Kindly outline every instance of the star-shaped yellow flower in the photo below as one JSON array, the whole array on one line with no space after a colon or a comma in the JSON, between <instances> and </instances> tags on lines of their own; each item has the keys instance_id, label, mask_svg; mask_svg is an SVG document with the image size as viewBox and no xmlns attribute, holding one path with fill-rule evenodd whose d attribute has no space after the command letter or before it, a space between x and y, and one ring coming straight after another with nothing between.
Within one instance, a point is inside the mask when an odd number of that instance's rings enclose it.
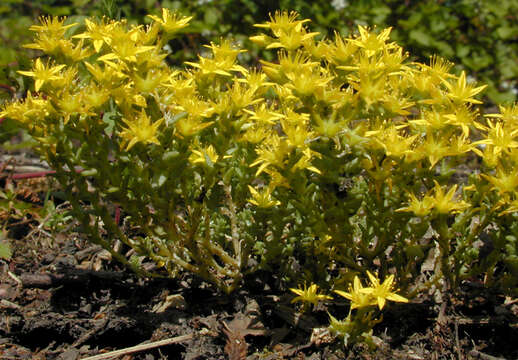
<instances>
[{"instance_id":1,"label":"star-shaped yellow flower","mask_svg":"<svg viewBox=\"0 0 518 360\"><path fill-rule=\"evenodd\" d=\"M434 207L440 215L441 214L458 213L467 208L471 205L463 200L457 201L454 199L456 191L458 186L456 185L453 186L445 193L443 189L438 182L434 180L435 185L433 191L434 189L433 201Z\"/></svg>"},{"instance_id":2,"label":"star-shaped yellow flower","mask_svg":"<svg viewBox=\"0 0 518 360\"><path fill-rule=\"evenodd\" d=\"M37 58L34 64L33 71L18 71L20 74L31 77L35 78L35 90L38 92L45 82L57 80L61 77L58 75L61 69L65 68L65 65L57 65L52 67L48 62L46 65L41 62L40 58Z\"/></svg>"},{"instance_id":3,"label":"star-shaped yellow flower","mask_svg":"<svg viewBox=\"0 0 518 360\"><path fill-rule=\"evenodd\" d=\"M329 295L318 294L318 287L316 284L312 284L308 287L304 283L304 289L298 289L290 288L290 292L291 291L299 296L293 298L291 302L293 303L298 301L310 303L316 306L318 302L323 300L332 299Z\"/></svg>"},{"instance_id":4,"label":"star-shaped yellow flower","mask_svg":"<svg viewBox=\"0 0 518 360\"><path fill-rule=\"evenodd\" d=\"M179 17L176 13L172 13L169 9L163 7L162 12L162 18L152 15L146 15L155 21L161 24L163 28L166 32L170 34L175 33L187 26L192 17Z\"/></svg>"},{"instance_id":5,"label":"star-shaped yellow flower","mask_svg":"<svg viewBox=\"0 0 518 360\"><path fill-rule=\"evenodd\" d=\"M130 150L137 142L150 143L160 145L160 143L156 136L157 134L158 128L164 120L163 118L158 120L153 123L144 110L142 110L140 114L134 118L129 120L124 120L124 121L128 127L123 129L123 130L119 135L127 142L126 151Z\"/></svg>"},{"instance_id":6,"label":"star-shaped yellow flower","mask_svg":"<svg viewBox=\"0 0 518 360\"><path fill-rule=\"evenodd\" d=\"M367 274L371 283L371 286L366 288L360 289L359 292L372 296L376 301L380 310L384 307L386 300L394 301L399 302L408 302L408 299L393 292L394 275L389 275L380 285L379 279L367 270Z\"/></svg>"},{"instance_id":7,"label":"star-shaped yellow flower","mask_svg":"<svg viewBox=\"0 0 518 360\"><path fill-rule=\"evenodd\" d=\"M446 80L443 80L443 84L448 88L449 92L447 96L453 100L460 103L464 103L481 104L482 102L473 98L476 95L485 89L487 85L476 87L466 82L466 75L463 70L456 83L452 83Z\"/></svg>"},{"instance_id":8,"label":"star-shaped yellow flower","mask_svg":"<svg viewBox=\"0 0 518 360\"><path fill-rule=\"evenodd\" d=\"M357 308L361 308L373 305L377 304L376 303L372 296L363 292L364 288L358 276L355 276L353 282L353 286L349 286L349 292L338 290L334 290L337 294L351 301L351 310Z\"/></svg>"},{"instance_id":9,"label":"star-shaped yellow flower","mask_svg":"<svg viewBox=\"0 0 518 360\"><path fill-rule=\"evenodd\" d=\"M268 208L282 204L281 202L272 198L272 187L266 187L259 191L249 185L248 187L251 194L252 198L248 199L247 201L252 204L261 208Z\"/></svg>"}]
</instances>

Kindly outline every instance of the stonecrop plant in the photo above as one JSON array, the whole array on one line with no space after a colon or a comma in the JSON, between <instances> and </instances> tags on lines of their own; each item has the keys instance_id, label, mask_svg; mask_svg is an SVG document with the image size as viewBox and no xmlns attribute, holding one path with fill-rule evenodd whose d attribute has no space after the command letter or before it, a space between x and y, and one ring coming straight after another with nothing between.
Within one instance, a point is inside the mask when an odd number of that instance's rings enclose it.
<instances>
[{"instance_id":1,"label":"stonecrop plant","mask_svg":"<svg viewBox=\"0 0 518 360\"><path fill-rule=\"evenodd\" d=\"M330 320L329 331L343 341L345 346L357 342L362 341L368 343L372 343L372 329L377 323L381 322L381 318L376 319L377 307L381 311L385 305L387 300L398 302L407 303L408 299L395 293L393 287L394 275L390 275L380 284L379 279L368 271L367 272L370 282L370 287L363 287L361 280L355 275L353 285L349 287L349 292L338 290L334 290L337 294L351 301L349 313L345 319L339 320L330 315Z\"/></svg>"},{"instance_id":2,"label":"stonecrop plant","mask_svg":"<svg viewBox=\"0 0 518 360\"><path fill-rule=\"evenodd\" d=\"M53 169L89 239L107 249L113 257L143 275L176 277L180 271L192 272L226 292L233 292L243 281L244 276L260 269L280 274L288 284L314 283L326 291L342 291L369 272L391 281L385 297L363 290L345 297L351 300L374 299L381 310L385 300L411 299L431 289L454 292L464 280L479 280L500 292L517 294L518 274L518 148L518 105L501 106L498 114L482 115L480 96L485 87L471 83L467 74L453 75L449 61L433 56L428 64L409 62L407 53L389 38L391 29L377 30L359 26L359 35L321 40L295 12L276 12L267 23L256 25L261 32L250 40L277 53L276 61L260 61L260 67L245 67L238 62L243 50L229 40L208 44L198 60L177 68L167 64L167 42L191 20L164 9L161 17L151 16L151 25L128 25L124 20L86 19L83 24L68 23L65 18L45 17L31 29L35 32L34 42L26 46L43 52L31 69L20 73L34 79L34 91L4 106L0 116L18 121L38 142L37 150ZM123 232L109 209L118 206L134 231ZM134 252L129 259L114 245L119 241ZM140 264L151 259L157 266L147 272ZM398 285L400 298L388 296L394 283Z\"/></svg>"}]
</instances>

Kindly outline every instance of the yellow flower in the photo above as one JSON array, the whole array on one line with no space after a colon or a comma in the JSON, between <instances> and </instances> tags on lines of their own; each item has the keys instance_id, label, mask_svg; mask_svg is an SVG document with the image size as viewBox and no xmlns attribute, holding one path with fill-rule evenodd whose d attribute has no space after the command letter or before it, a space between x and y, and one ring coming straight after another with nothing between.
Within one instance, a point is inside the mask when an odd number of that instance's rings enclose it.
<instances>
[{"instance_id":1,"label":"yellow flower","mask_svg":"<svg viewBox=\"0 0 518 360\"><path fill-rule=\"evenodd\" d=\"M360 81L352 83L353 88L355 88L362 99L365 103L366 109L370 109L372 105L380 101L386 97L386 88L387 78L383 76L377 78L364 76L361 77Z\"/></svg>"},{"instance_id":2,"label":"yellow flower","mask_svg":"<svg viewBox=\"0 0 518 360\"><path fill-rule=\"evenodd\" d=\"M145 97L138 93L131 85L132 84L128 84L111 90L111 97L115 102L121 109L124 115L125 114L133 112L134 108L133 106L135 105L141 108L146 108L147 104Z\"/></svg>"},{"instance_id":3,"label":"yellow flower","mask_svg":"<svg viewBox=\"0 0 518 360\"><path fill-rule=\"evenodd\" d=\"M213 58L217 61L221 61L226 62L232 64L236 61L238 54L246 52L246 50L238 49L233 46L231 40L223 39L219 45L212 42L208 45L204 45L204 47L211 49L213 54Z\"/></svg>"},{"instance_id":4,"label":"yellow flower","mask_svg":"<svg viewBox=\"0 0 518 360\"><path fill-rule=\"evenodd\" d=\"M412 152L412 146L418 135L415 135L406 137L399 134L399 130L401 130L402 126L391 125L388 129L383 130L381 134L379 134L380 138L376 140L382 145L385 150L387 156L399 158L404 156Z\"/></svg>"},{"instance_id":5,"label":"yellow flower","mask_svg":"<svg viewBox=\"0 0 518 360\"><path fill-rule=\"evenodd\" d=\"M138 45L131 41L128 35L127 39L121 38L117 38L116 40L112 40L110 44L113 52L109 53L98 58L99 61L102 61L116 69L123 68L112 61L114 60L118 60L126 62L137 62L137 55L147 52L151 50L156 49L152 46L144 46Z\"/></svg>"},{"instance_id":6,"label":"yellow flower","mask_svg":"<svg viewBox=\"0 0 518 360\"><path fill-rule=\"evenodd\" d=\"M266 81L267 77L265 73L256 69L252 69L251 71L247 71L244 75L246 77L236 79L237 82L247 84L249 89L253 93L254 93L261 89L261 94L265 91L268 86L274 85L274 83Z\"/></svg>"},{"instance_id":7,"label":"yellow flower","mask_svg":"<svg viewBox=\"0 0 518 360\"><path fill-rule=\"evenodd\" d=\"M305 126L309 124L310 116L308 113L298 112L290 108L286 108L285 111L283 120L281 122L283 126L283 128L286 126Z\"/></svg>"},{"instance_id":8,"label":"yellow flower","mask_svg":"<svg viewBox=\"0 0 518 360\"><path fill-rule=\"evenodd\" d=\"M351 58L358 48L356 44L349 39L344 39L339 33L335 31L334 36L334 42L329 47L327 58L332 62L340 65L348 63Z\"/></svg>"},{"instance_id":9,"label":"yellow flower","mask_svg":"<svg viewBox=\"0 0 518 360\"><path fill-rule=\"evenodd\" d=\"M415 103L402 96L396 92L390 94L386 94L384 98L382 99L384 108L391 112L395 114L402 115L409 115L412 113L407 110L415 105Z\"/></svg>"},{"instance_id":10,"label":"yellow flower","mask_svg":"<svg viewBox=\"0 0 518 360\"><path fill-rule=\"evenodd\" d=\"M310 71L306 70L307 71L299 71L286 74L287 78L291 81L284 85L293 91L294 95L302 97L307 97L316 94L317 91L322 91L326 86L334 77L324 74L322 74Z\"/></svg>"},{"instance_id":11,"label":"yellow flower","mask_svg":"<svg viewBox=\"0 0 518 360\"><path fill-rule=\"evenodd\" d=\"M509 202L508 203L509 207L505 210L500 212L500 216L511 213L518 212L518 200L514 200Z\"/></svg>"},{"instance_id":12,"label":"yellow flower","mask_svg":"<svg viewBox=\"0 0 518 360\"><path fill-rule=\"evenodd\" d=\"M266 47L269 44L275 40L269 36L268 36L264 34L260 34L262 35L258 35L249 37L249 40L258 45L262 47Z\"/></svg>"},{"instance_id":13,"label":"yellow flower","mask_svg":"<svg viewBox=\"0 0 518 360\"><path fill-rule=\"evenodd\" d=\"M185 63L198 69L199 69L201 75L206 76L212 74L216 74L226 76L231 76L230 71L238 72L245 74L248 72L245 68L239 65L235 64L236 60L238 54L245 51L233 47L230 41L226 40L222 40L221 44L217 45L211 42L211 45L206 45L206 47L210 48L213 54L212 58L204 57L198 55L199 60L198 63L194 62L185 62Z\"/></svg>"},{"instance_id":14,"label":"yellow flower","mask_svg":"<svg viewBox=\"0 0 518 360\"><path fill-rule=\"evenodd\" d=\"M488 180L493 186L493 190L497 190L501 196L507 193L514 193L518 186L518 169L514 169L509 172L505 171L500 165L497 170L496 176L481 174L481 176Z\"/></svg>"},{"instance_id":15,"label":"yellow flower","mask_svg":"<svg viewBox=\"0 0 518 360\"><path fill-rule=\"evenodd\" d=\"M54 111L49 101L33 95L29 90L26 97L24 100L18 100L9 104L4 104L3 109L0 113L0 118L6 117L24 124L30 127L35 126L45 118L49 113Z\"/></svg>"},{"instance_id":16,"label":"yellow flower","mask_svg":"<svg viewBox=\"0 0 518 360\"><path fill-rule=\"evenodd\" d=\"M507 153L514 148L518 148L518 141L514 140L517 135L518 137L518 129L512 130L505 128L503 123L500 121L492 121L488 120L488 126L478 125L477 127L483 130L487 131L486 139L481 140L473 143L474 145L483 144L490 145L491 149L494 156L499 156L502 152ZM485 157L478 149L474 149L479 155Z\"/></svg>"},{"instance_id":17,"label":"yellow flower","mask_svg":"<svg viewBox=\"0 0 518 360\"><path fill-rule=\"evenodd\" d=\"M168 8L162 8L162 19L154 15L147 15L148 17L161 24L166 33L171 34L177 33L180 30L188 26L188 24L192 17L179 16L175 13L172 13Z\"/></svg>"},{"instance_id":18,"label":"yellow flower","mask_svg":"<svg viewBox=\"0 0 518 360\"><path fill-rule=\"evenodd\" d=\"M321 175L321 171L317 168L311 164L311 161L314 156L319 157L320 157L320 154L311 150L310 148L307 148L302 151L302 155L300 159L295 164L291 169L291 171L302 170L306 169Z\"/></svg>"},{"instance_id":19,"label":"yellow flower","mask_svg":"<svg viewBox=\"0 0 518 360\"><path fill-rule=\"evenodd\" d=\"M450 142L449 151L451 156L461 155L468 152L473 150L473 145L470 143L468 138L467 138L463 135L459 136L452 136L450 140Z\"/></svg>"},{"instance_id":20,"label":"yellow flower","mask_svg":"<svg viewBox=\"0 0 518 360\"><path fill-rule=\"evenodd\" d=\"M216 74L224 76L230 76L232 75L229 71L233 70L231 66L225 66L228 64L223 64L213 59L206 58L204 57L198 56L200 61L196 62L185 62L185 64L189 65L198 69L199 69L201 75L208 76L206 75Z\"/></svg>"},{"instance_id":21,"label":"yellow flower","mask_svg":"<svg viewBox=\"0 0 518 360\"><path fill-rule=\"evenodd\" d=\"M303 289L297 288L299 289L290 288L290 290L298 296L291 300L291 304L298 301L312 304L316 306L319 301L329 300L333 297L326 295L318 294L318 286L315 284L311 284L308 289L305 283Z\"/></svg>"},{"instance_id":22,"label":"yellow flower","mask_svg":"<svg viewBox=\"0 0 518 360\"><path fill-rule=\"evenodd\" d=\"M151 120L143 109L137 116L131 119L125 119L123 120L128 127L123 129L123 131L118 135L127 143L126 147L126 151L129 151L136 143L141 142L146 144L151 143L161 145L157 138L158 127L161 125L164 119L162 118L152 123Z\"/></svg>"},{"instance_id":23,"label":"yellow flower","mask_svg":"<svg viewBox=\"0 0 518 360\"><path fill-rule=\"evenodd\" d=\"M214 110L209 103L200 98L194 96L187 98L181 98L177 96L176 99L178 103L177 105L173 106L173 110L180 111L184 111L192 117L197 119L200 118L207 118L211 116Z\"/></svg>"},{"instance_id":24,"label":"yellow flower","mask_svg":"<svg viewBox=\"0 0 518 360\"><path fill-rule=\"evenodd\" d=\"M220 157L217 153L215 149L211 144L207 147L200 147L199 150L193 150L189 157L189 161L193 164L199 164L208 165L210 168L215 163L219 161ZM222 158L227 158L230 156L225 156Z\"/></svg>"},{"instance_id":25,"label":"yellow flower","mask_svg":"<svg viewBox=\"0 0 518 360\"><path fill-rule=\"evenodd\" d=\"M67 91L72 88L77 84L78 76L78 71L77 66L69 66L64 68L60 75L58 79L51 80L50 82L53 92L51 93L56 94L60 90L65 90Z\"/></svg>"},{"instance_id":26,"label":"yellow flower","mask_svg":"<svg viewBox=\"0 0 518 360\"><path fill-rule=\"evenodd\" d=\"M338 290L333 291L339 295L351 301L351 310L357 308L361 308L374 305L376 304L376 300L371 296L363 292L364 289L358 276L355 276L353 282L353 286L349 286L349 292Z\"/></svg>"},{"instance_id":27,"label":"yellow flower","mask_svg":"<svg viewBox=\"0 0 518 360\"><path fill-rule=\"evenodd\" d=\"M290 51L296 50L302 45L310 40L315 36L319 34L318 32L307 33L305 29L303 28L299 30L292 30L288 32L281 32L278 37L278 41L273 41L265 47L267 49L280 48L284 48Z\"/></svg>"},{"instance_id":28,"label":"yellow flower","mask_svg":"<svg viewBox=\"0 0 518 360\"><path fill-rule=\"evenodd\" d=\"M380 310L383 308L387 300L398 302L402 302L407 303L408 299L395 293L393 290L394 275L390 275L380 284L380 280L368 271L367 270L367 274L371 283L370 287L359 290L362 293L367 294L373 297L377 303Z\"/></svg>"},{"instance_id":29,"label":"yellow flower","mask_svg":"<svg viewBox=\"0 0 518 360\"><path fill-rule=\"evenodd\" d=\"M302 124L302 125L290 123L288 119L282 119L281 122L283 132L287 135L287 137L289 144L298 148L302 148L303 149L307 148L307 141L314 136L308 129L307 125Z\"/></svg>"},{"instance_id":30,"label":"yellow flower","mask_svg":"<svg viewBox=\"0 0 518 360\"><path fill-rule=\"evenodd\" d=\"M445 127L448 123L448 118L442 113L435 110L430 111L422 111L422 119L410 120L409 123L425 127L432 131L441 129Z\"/></svg>"},{"instance_id":31,"label":"yellow flower","mask_svg":"<svg viewBox=\"0 0 518 360\"><path fill-rule=\"evenodd\" d=\"M451 149L448 143L452 140L446 138L437 136L433 136L430 131L424 142L417 148L414 151L416 155L416 159L422 156L428 157L430 164L430 169L432 169L442 158L453 155L451 152Z\"/></svg>"},{"instance_id":32,"label":"yellow flower","mask_svg":"<svg viewBox=\"0 0 518 360\"><path fill-rule=\"evenodd\" d=\"M76 45L71 40L63 40L60 44L60 48L63 55L64 55L73 61L76 62L88 57L94 53L91 49L83 47L84 40L81 39Z\"/></svg>"},{"instance_id":33,"label":"yellow flower","mask_svg":"<svg viewBox=\"0 0 518 360\"><path fill-rule=\"evenodd\" d=\"M433 190L434 194L432 198L433 199L434 207L440 215L441 214L458 213L467 208L471 205L462 200L456 202L454 198L458 185L452 186L445 194L443 189L435 179L434 181L435 185Z\"/></svg>"},{"instance_id":34,"label":"yellow flower","mask_svg":"<svg viewBox=\"0 0 518 360\"><path fill-rule=\"evenodd\" d=\"M250 168L259 165L260 165L256 173L256 177L258 175L271 165L281 168L284 168L285 162L285 158L288 154L290 150L287 141L286 141L278 136L272 136L267 142L259 147L256 151L258 155L257 160L250 164Z\"/></svg>"},{"instance_id":35,"label":"yellow flower","mask_svg":"<svg viewBox=\"0 0 518 360\"><path fill-rule=\"evenodd\" d=\"M136 90L142 93L149 93L155 90L160 84L168 79L168 74L158 69L151 69L146 73L144 77L142 77L135 73L133 77L134 84Z\"/></svg>"},{"instance_id":36,"label":"yellow flower","mask_svg":"<svg viewBox=\"0 0 518 360\"><path fill-rule=\"evenodd\" d=\"M58 16L41 16L39 19L41 25L33 25L29 27L29 29L40 34L48 35L52 38L58 39L63 38L65 33L69 28L74 27L78 23L67 24L69 25L63 25L66 20L66 16L60 19Z\"/></svg>"},{"instance_id":37,"label":"yellow flower","mask_svg":"<svg viewBox=\"0 0 518 360\"><path fill-rule=\"evenodd\" d=\"M268 208L282 204L277 200L273 200L271 194L272 190L270 186L262 189L261 191L257 191L256 189L249 185L248 187L252 197L251 199L248 199L248 202L261 208Z\"/></svg>"},{"instance_id":38,"label":"yellow flower","mask_svg":"<svg viewBox=\"0 0 518 360\"><path fill-rule=\"evenodd\" d=\"M177 136L182 137L191 137L214 123L212 121L208 122L203 122L200 117L197 117L191 115L181 118L175 122L175 129L178 131Z\"/></svg>"},{"instance_id":39,"label":"yellow flower","mask_svg":"<svg viewBox=\"0 0 518 360\"><path fill-rule=\"evenodd\" d=\"M81 113L82 114L88 114L88 110L91 105L86 103L83 97L83 93L75 93L73 94L67 91L68 92L60 93L60 94L55 101L58 106L57 109L61 112L64 117L64 124L67 124L71 116Z\"/></svg>"},{"instance_id":40,"label":"yellow flower","mask_svg":"<svg viewBox=\"0 0 518 360\"><path fill-rule=\"evenodd\" d=\"M123 72L112 67L104 66L100 66L98 63L92 64L88 62L84 62L85 66L92 75L97 82L104 87L109 89L114 88L122 84L122 80L124 80L127 76Z\"/></svg>"},{"instance_id":41,"label":"yellow flower","mask_svg":"<svg viewBox=\"0 0 518 360\"><path fill-rule=\"evenodd\" d=\"M400 212L413 212L416 216L423 217L431 213L434 206L434 202L432 197L428 195L424 196L422 200L419 200L413 193L409 193L410 200L407 207L400 208L395 211Z\"/></svg>"},{"instance_id":42,"label":"yellow flower","mask_svg":"<svg viewBox=\"0 0 518 360\"><path fill-rule=\"evenodd\" d=\"M462 129L463 135L465 138L469 137L470 130L470 126L474 125L474 122L478 115L478 111L474 110L472 111L470 107L465 105L460 106L456 106L454 113L443 115L448 120L448 124L460 127Z\"/></svg>"},{"instance_id":43,"label":"yellow flower","mask_svg":"<svg viewBox=\"0 0 518 360\"><path fill-rule=\"evenodd\" d=\"M434 55L434 56L430 57L430 65L422 64L421 67L431 78L433 83L437 84L441 83L442 79L450 78L454 76L448 72L452 68L454 64L438 56Z\"/></svg>"},{"instance_id":44,"label":"yellow flower","mask_svg":"<svg viewBox=\"0 0 518 360\"><path fill-rule=\"evenodd\" d=\"M40 58L37 58L33 67L33 71L19 71L17 72L23 75L33 77L35 80L35 90L38 92L45 82L54 80L58 80L60 78L59 74L60 70L66 66L64 65L58 65L51 67L49 62L46 66L41 62Z\"/></svg>"},{"instance_id":45,"label":"yellow flower","mask_svg":"<svg viewBox=\"0 0 518 360\"><path fill-rule=\"evenodd\" d=\"M109 100L110 94L106 88L99 86L92 81L88 86L84 88L84 92L83 93L85 101L93 108L98 108Z\"/></svg>"},{"instance_id":46,"label":"yellow flower","mask_svg":"<svg viewBox=\"0 0 518 360\"><path fill-rule=\"evenodd\" d=\"M255 144L257 144L261 142L271 134L271 130L268 129L262 126L258 126L256 125L250 127L246 129L246 132L242 135L240 139L243 141L249 142Z\"/></svg>"},{"instance_id":47,"label":"yellow flower","mask_svg":"<svg viewBox=\"0 0 518 360\"><path fill-rule=\"evenodd\" d=\"M260 60L263 72L273 81L282 84L287 81L286 74L295 73L299 73L303 71L311 71L319 65L319 63L310 61L308 55L300 51L289 53L283 51L278 54L278 63L274 63Z\"/></svg>"},{"instance_id":48,"label":"yellow flower","mask_svg":"<svg viewBox=\"0 0 518 360\"><path fill-rule=\"evenodd\" d=\"M285 116L282 114L276 113L268 108L266 104L262 103L259 107L256 107L255 111L248 110L243 108L243 111L250 115L249 119L252 120L261 125L275 125L276 121L283 118Z\"/></svg>"},{"instance_id":49,"label":"yellow flower","mask_svg":"<svg viewBox=\"0 0 518 360\"><path fill-rule=\"evenodd\" d=\"M294 11L289 12L285 11L281 12L277 10L274 15L270 14L269 15L271 21L267 22L263 24L256 24L253 26L261 28L270 29L276 37L280 37L283 33L287 33L293 30L298 31L302 29L303 24L310 21L310 19L296 20L298 17L298 13Z\"/></svg>"},{"instance_id":50,"label":"yellow flower","mask_svg":"<svg viewBox=\"0 0 518 360\"><path fill-rule=\"evenodd\" d=\"M514 103L508 106L499 105L500 114L487 114L484 116L489 117L500 118L506 125L506 127L510 127L514 129L518 128L518 103Z\"/></svg>"},{"instance_id":51,"label":"yellow flower","mask_svg":"<svg viewBox=\"0 0 518 360\"><path fill-rule=\"evenodd\" d=\"M86 39L91 39L96 53L99 53L104 43L109 41L107 34L109 34L114 26L113 22L106 24L103 18L100 23L95 23L89 19L85 19L86 32L73 36L73 38Z\"/></svg>"},{"instance_id":52,"label":"yellow flower","mask_svg":"<svg viewBox=\"0 0 518 360\"><path fill-rule=\"evenodd\" d=\"M61 46L62 42L66 41L66 40L52 36L48 34L38 34L37 38L33 41L36 41L33 43L22 45L26 48L40 50L47 54L51 55L55 55L61 50Z\"/></svg>"},{"instance_id":53,"label":"yellow flower","mask_svg":"<svg viewBox=\"0 0 518 360\"><path fill-rule=\"evenodd\" d=\"M219 94L216 102L210 103L214 109L214 113L222 115L229 114L238 114L244 109L252 105L262 102L264 99L256 96L254 89L248 88L243 83L235 81L228 91Z\"/></svg>"},{"instance_id":54,"label":"yellow flower","mask_svg":"<svg viewBox=\"0 0 518 360\"><path fill-rule=\"evenodd\" d=\"M481 104L482 102L473 98L476 95L485 89L487 85L476 87L472 85L466 83L466 75L463 70L461 74L458 78L456 83L452 83L444 79L443 80L443 84L447 87L449 91L446 95L454 101L461 103L466 103Z\"/></svg>"},{"instance_id":55,"label":"yellow flower","mask_svg":"<svg viewBox=\"0 0 518 360\"><path fill-rule=\"evenodd\" d=\"M363 48L368 58L379 52L385 49L393 48L397 45L393 44L386 44L386 41L389 37L390 33L392 29L391 27L384 29L380 34L370 33L366 27L359 25L358 28L360 35L358 38L351 40L352 43L361 48Z\"/></svg>"}]
</instances>

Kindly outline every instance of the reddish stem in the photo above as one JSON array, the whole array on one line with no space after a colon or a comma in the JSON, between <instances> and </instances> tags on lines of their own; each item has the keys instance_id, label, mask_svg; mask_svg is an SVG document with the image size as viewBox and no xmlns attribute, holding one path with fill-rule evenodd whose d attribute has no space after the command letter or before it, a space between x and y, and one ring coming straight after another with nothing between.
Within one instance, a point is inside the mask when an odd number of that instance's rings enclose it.
<instances>
[{"instance_id":1,"label":"reddish stem","mask_svg":"<svg viewBox=\"0 0 518 360\"><path fill-rule=\"evenodd\" d=\"M0 84L0 89L3 89L9 91L13 96L15 93L15 89L8 85L2 84Z\"/></svg>"},{"instance_id":2,"label":"reddish stem","mask_svg":"<svg viewBox=\"0 0 518 360\"><path fill-rule=\"evenodd\" d=\"M20 173L11 175L11 179L15 180L26 179L39 178L56 173L56 171L52 170L47 170L49 171L45 171L26 173ZM121 214L121 210L119 205L116 205L114 219L116 224L118 225L120 221ZM83 171L82 169L77 169L75 170L78 174L79 173ZM5 174L0 173L0 176ZM2 119L0 119L0 123Z\"/></svg>"},{"instance_id":3,"label":"reddish stem","mask_svg":"<svg viewBox=\"0 0 518 360\"><path fill-rule=\"evenodd\" d=\"M25 173L16 173L9 176L9 175L4 173L0 173L0 176L8 176L12 179L16 180L23 179L28 179L46 177L44 176L55 174L56 171L52 170L48 170L46 171L33 172ZM74 170L78 173L80 173L84 170L80 169L79 169Z\"/></svg>"},{"instance_id":4,"label":"reddish stem","mask_svg":"<svg viewBox=\"0 0 518 360\"><path fill-rule=\"evenodd\" d=\"M56 172L52 170L48 170L50 171L46 171L27 173L21 173L13 174L11 177L11 178L16 180L21 179L26 179L39 178L44 177L48 175L53 174Z\"/></svg>"},{"instance_id":5,"label":"reddish stem","mask_svg":"<svg viewBox=\"0 0 518 360\"><path fill-rule=\"evenodd\" d=\"M114 219L116 224L119 225L119 224L121 213L120 207L117 205L116 204L115 213Z\"/></svg>"}]
</instances>

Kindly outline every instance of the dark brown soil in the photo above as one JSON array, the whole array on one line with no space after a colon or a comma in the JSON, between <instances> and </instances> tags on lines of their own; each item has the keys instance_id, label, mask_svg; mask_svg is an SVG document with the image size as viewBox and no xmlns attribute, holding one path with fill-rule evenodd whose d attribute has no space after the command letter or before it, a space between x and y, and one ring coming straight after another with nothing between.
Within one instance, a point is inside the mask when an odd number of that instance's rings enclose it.
<instances>
[{"instance_id":1,"label":"dark brown soil","mask_svg":"<svg viewBox=\"0 0 518 360\"><path fill-rule=\"evenodd\" d=\"M325 331L329 321L327 313L342 319L348 309L347 304L330 303L319 306L314 312L301 316L290 302L293 296L288 289L277 290L279 282L276 274L263 273L247 279L244 288L230 296L219 293L213 287L187 274L178 279L140 279L114 262L99 248L90 244L76 231L73 224L52 235L37 228L39 222L30 218L6 222L14 252L11 260L0 260L0 359L82 359L105 353L103 359L109 359L109 351L122 350L121 359L232 359L487 359L518 359L518 300L485 293L483 288L474 284L464 284L462 297L451 298L445 309L446 319L440 324L437 320L439 307L432 299L406 304L390 304L384 311L384 320L374 329L375 349L361 344L346 348L337 340L333 341ZM129 348L147 343L151 348L133 352Z\"/></svg>"}]
</instances>

